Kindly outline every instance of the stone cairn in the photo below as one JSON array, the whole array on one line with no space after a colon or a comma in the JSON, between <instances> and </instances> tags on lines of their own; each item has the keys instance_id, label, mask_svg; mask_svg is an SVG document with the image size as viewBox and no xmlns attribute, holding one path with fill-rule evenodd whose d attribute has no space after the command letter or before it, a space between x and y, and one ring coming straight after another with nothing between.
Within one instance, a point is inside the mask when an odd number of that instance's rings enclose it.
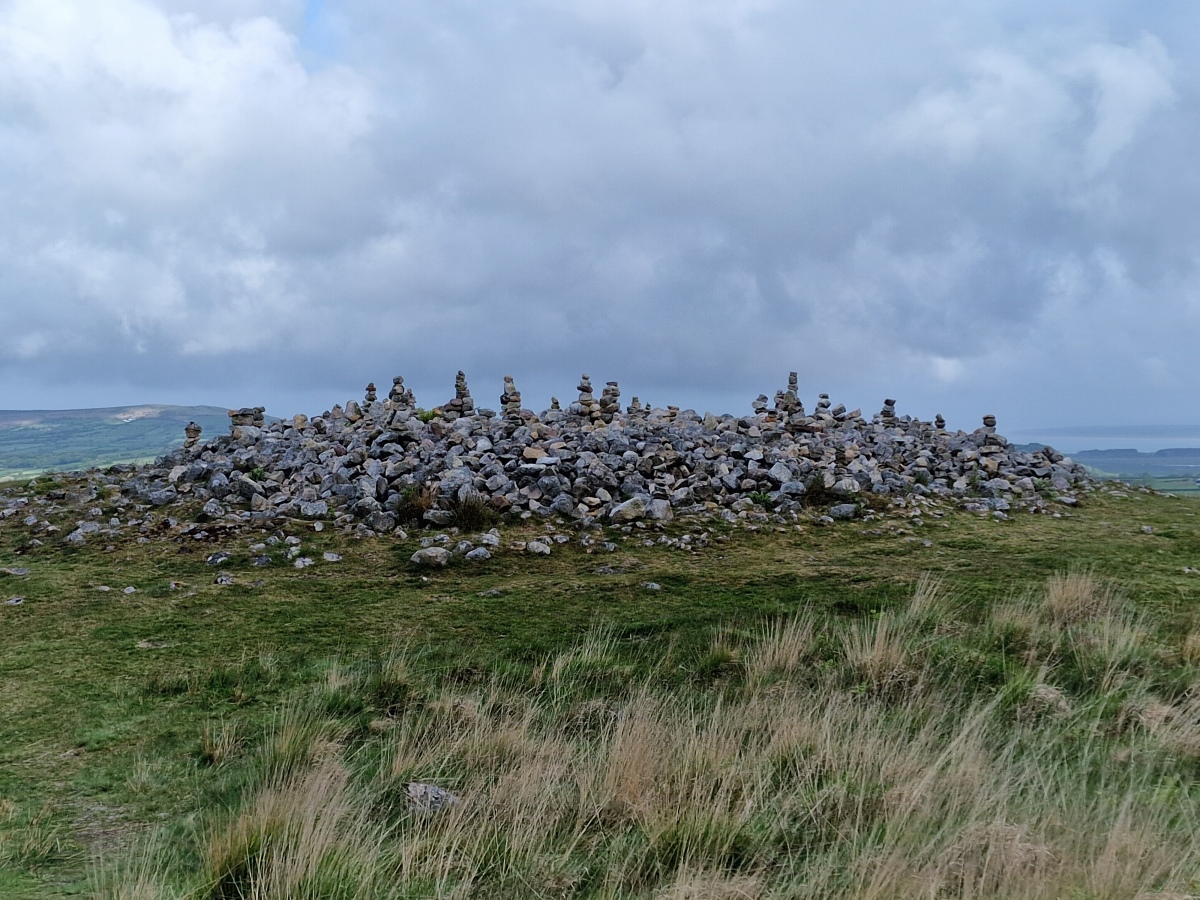
<instances>
[{"instance_id":1,"label":"stone cairn","mask_svg":"<svg viewBox=\"0 0 1200 900\"><path fill-rule=\"evenodd\" d=\"M618 382L609 380L604 388L598 405L600 419L606 424L611 424L620 413L620 393Z\"/></svg>"},{"instance_id":2,"label":"stone cairn","mask_svg":"<svg viewBox=\"0 0 1200 900\"><path fill-rule=\"evenodd\" d=\"M192 420L185 428L185 436L184 449L192 449L198 444L202 433L203 428Z\"/></svg>"},{"instance_id":3,"label":"stone cairn","mask_svg":"<svg viewBox=\"0 0 1200 900\"><path fill-rule=\"evenodd\" d=\"M646 420L647 409L643 407L638 397L634 396L626 413L630 422L635 424L644 423Z\"/></svg>"},{"instance_id":4,"label":"stone cairn","mask_svg":"<svg viewBox=\"0 0 1200 900\"><path fill-rule=\"evenodd\" d=\"M780 425L792 431L803 424L804 414L804 407L798 396L798 372L790 372L787 389L783 391L778 391L775 396L775 413Z\"/></svg>"},{"instance_id":5,"label":"stone cairn","mask_svg":"<svg viewBox=\"0 0 1200 900\"><path fill-rule=\"evenodd\" d=\"M931 424L897 414L891 397L871 420L821 394L811 415L805 414L793 372L770 410L765 394L757 397L748 416L701 414L674 406L657 409L635 397L622 414L618 382L608 382L597 401L588 375L580 379L578 400L565 411L556 402L538 417L525 408L511 376L505 376L500 415L473 406L464 374L458 373L454 399L430 417L413 415L416 401L399 376L382 402L369 385L362 406L353 401L309 419L302 415L267 425L263 406L230 411L231 434L203 442L198 425L184 430L189 445L120 480L122 492L155 506L194 502L201 520L222 519L263 523L297 518L329 520L345 528L387 533L404 525L405 499L414 487L435 487L440 500L425 514L425 524L444 525L454 520L450 499L475 494L497 510L521 517L554 516L581 523L655 521L686 515L752 523L816 521L822 514L805 497L834 498L841 517L876 515L860 501L866 494L909 512L947 503L1001 518L1014 508L1049 514L1074 503L1075 492L1091 489L1087 472L1049 447L1029 454L1015 449L996 430L996 416L988 414L975 432L947 431L941 414ZM262 476L249 480L245 472L261 468Z\"/></svg>"},{"instance_id":6,"label":"stone cairn","mask_svg":"<svg viewBox=\"0 0 1200 900\"><path fill-rule=\"evenodd\" d=\"M465 373L461 370L457 373L455 385L456 397L442 407L442 417L448 421L453 421L461 417L474 415L475 407L468 388Z\"/></svg>"},{"instance_id":7,"label":"stone cairn","mask_svg":"<svg viewBox=\"0 0 1200 900\"><path fill-rule=\"evenodd\" d=\"M252 427L261 429L265 423L265 407L243 408L236 410L229 410L227 414L230 418L232 427Z\"/></svg>"},{"instance_id":8,"label":"stone cairn","mask_svg":"<svg viewBox=\"0 0 1200 900\"><path fill-rule=\"evenodd\" d=\"M896 416L895 407L896 401L893 399L885 399L882 410L879 414L879 419L883 424L888 425L896 424Z\"/></svg>"},{"instance_id":9,"label":"stone cairn","mask_svg":"<svg viewBox=\"0 0 1200 900\"><path fill-rule=\"evenodd\" d=\"M377 393L375 384L372 382L365 387L364 404L368 405L377 402Z\"/></svg>"},{"instance_id":10,"label":"stone cairn","mask_svg":"<svg viewBox=\"0 0 1200 900\"><path fill-rule=\"evenodd\" d=\"M522 396L517 390L512 376L505 375L504 380L504 390L500 398L501 409L504 417L508 422L518 425L522 423Z\"/></svg>"},{"instance_id":11,"label":"stone cairn","mask_svg":"<svg viewBox=\"0 0 1200 900\"><path fill-rule=\"evenodd\" d=\"M396 376L393 380L393 386L389 395L389 400L395 410L403 410L408 411L413 409L416 404L414 395L412 391L405 388L403 376Z\"/></svg>"},{"instance_id":12,"label":"stone cairn","mask_svg":"<svg viewBox=\"0 0 1200 900\"><path fill-rule=\"evenodd\" d=\"M583 374L577 389L579 393L577 403L572 405L571 412L593 423L601 422L601 410L600 405L594 398L592 385L588 374Z\"/></svg>"}]
</instances>

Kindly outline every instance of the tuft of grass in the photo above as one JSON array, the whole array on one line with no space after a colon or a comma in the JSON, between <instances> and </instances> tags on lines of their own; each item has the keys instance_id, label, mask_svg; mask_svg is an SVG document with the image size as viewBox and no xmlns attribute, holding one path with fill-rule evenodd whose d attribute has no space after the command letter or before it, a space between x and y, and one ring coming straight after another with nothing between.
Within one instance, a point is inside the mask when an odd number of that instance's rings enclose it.
<instances>
[{"instance_id":1,"label":"tuft of grass","mask_svg":"<svg viewBox=\"0 0 1200 900\"><path fill-rule=\"evenodd\" d=\"M1066 626L1080 623L1116 613L1120 610L1120 600L1113 585L1103 582L1089 571L1053 575L1047 580L1042 598L1042 609L1045 616L1056 626Z\"/></svg>"},{"instance_id":2,"label":"tuft of grass","mask_svg":"<svg viewBox=\"0 0 1200 900\"><path fill-rule=\"evenodd\" d=\"M24 812L16 808L11 808L7 816L7 830L0 833L0 862L18 868L41 871L62 863L75 855L65 830L51 805L45 804L32 813Z\"/></svg>"},{"instance_id":3,"label":"tuft of grass","mask_svg":"<svg viewBox=\"0 0 1200 900\"><path fill-rule=\"evenodd\" d=\"M436 491L424 485L412 484L406 486L401 492L401 498L396 510L397 520L402 524L418 524L422 522L425 513L434 507L436 500Z\"/></svg>"},{"instance_id":4,"label":"tuft of grass","mask_svg":"<svg viewBox=\"0 0 1200 900\"><path fill-rule=\"evenodd\" d=\"M1185 663L1192 666L1200 666L1200 629L1194 629L1185 636L1183 643L1181 653L1182 658Z\"/></svg>"},{"instance_id":5,"label":"tuft of grass","mask_svg":"<svg viewBox=\"0 0 1200 900\"><path fill-rule=\"evenodd\" d=\"M455 498L450 505L450 510L453 516L452 525L465 532L474 532L486 530L493 527L500 522L500 514L477 492L469 492L464 496Z\"/></svg>"},{"instance_id":6,"label":"tuft of grass","mask_svg":"<svg viewBox=\"0 0 1200 900\"><path fill-rule=\"evenodd\" d=\"M242 751L244 743L239 724L235 722L208 722L201 733L199 752L199 760L203 766L217 767L227 763Z\"/></svg>"},{"instance_id":7,"label":"tuft of grass","mask_svg":"<svg viewBox=\"0 0 1200 900\"><path fill-rule=\"evenodd\" d=\"M905 692L916 683L919 673L910 647L909 622L903 614L889 611L872 618L851 624L842 635L842 644L846 660L859 683L875 694L892 695Z\"/></svg>"},{"instance_id":8,"label":"tuft of grass","mask_svg":"<svg viewBox=\"0 0 1200 900\"><path fill-rule=\"evenodd\" d=\"M786 619L776 620L763 628L746 656L745 666L747 682L752 685L762 684L774 679L790 679L800 675L811 661L816 648L817 628L810 611Z\"/></svg>"},{"instance_id":9,"label":"tuft of grass","mask_svg":"<svg viewBox=\"0 0 1200 900\"><path fill-rule=\"evenodd\" d=\"M352 898L371 896L373 883L380 877L378 836L366 826L348 794L349 774L336 756L330 753L310 771L265 787L237 815L209 830L203 851L210 879L203 894L209 900L243 900L248 897L264 900L296 900L307 897Z\"/></svg>"}]
</instances>

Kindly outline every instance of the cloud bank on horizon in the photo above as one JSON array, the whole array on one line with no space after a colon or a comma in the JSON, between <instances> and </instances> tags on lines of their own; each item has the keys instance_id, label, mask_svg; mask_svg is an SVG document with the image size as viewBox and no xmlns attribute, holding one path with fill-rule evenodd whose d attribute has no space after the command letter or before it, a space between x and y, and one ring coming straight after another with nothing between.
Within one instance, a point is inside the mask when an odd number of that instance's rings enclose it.
<instances>
[{"instance_id":1,"label":"cloud bank on horizon","mask_svg":"<svg viewBox=\"0 0 1200 900\"><path fill-rule=\"evenodd\" d=\"M32 408L151 402L265 403L276 414L318 411L401 373L427 406L450 398L455 370L466 369L478 403L493 406L507 372L536 409L568 396L581 370L652 401L739 413L798 369L806 404L821 390L873 412L887 395L905 412L972 428L989 411L1005 425L1190 422L1200 417L1200 208L1199 7L1190 2L856 2L525 0L509 3L258 0L0 0L0 406Z\"/></svg>"}]
</instances>

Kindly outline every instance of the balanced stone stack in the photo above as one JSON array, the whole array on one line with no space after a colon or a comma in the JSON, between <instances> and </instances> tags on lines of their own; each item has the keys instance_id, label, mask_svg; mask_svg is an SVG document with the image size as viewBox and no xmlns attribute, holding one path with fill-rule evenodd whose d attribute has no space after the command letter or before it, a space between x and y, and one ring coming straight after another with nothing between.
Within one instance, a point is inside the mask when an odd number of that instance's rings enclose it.
<instances>
[{"instance_id":1,"label":"balanced stone stack","mask_svg":"<svg viewBox=\"0 0 1200 900\"><path fill-rule=\"evenodd\" d=\"M584 373L581 377L580 383L577 387L579 394L576 403L572 405L571 412L583 418L586 422L599 423L601 418L600 404L595 400L589 374Z\"/></svg>"},{"instance_id":2,"label":"balanced stone stack","mask_svg":"<svg viewBox=\"0 0 1200 900\"><path fill-rule=\"evenodd\" d=\"M464 416L472 416L476 410L468 388L465 373L461 370L457 373L455 387L456 397L442 407L442 417L448 421L453 421Z\"/></svg>"},{"instance_id":3,"label":"balanced stone stack","mask_svg":"<svg viewBox=\"0 0 1200 900\"><path fill-rule=\"evenodd\" d=\"M504 380L504 390L500 398L501 408L504 418L512 424L520 424L522 420L522 396L517 390L512 376L505 375Z\"/></svg>"},{"instance_id":4,"label":"balanced stone stack","mask_svg":"<svg viewBox=\"0 0 1200 900\"><path fill-rule=\"evenodd\" d=\"M396 376L393 380L393 386L389 395L389 400L394 410L411 410L416 406L415 397L412 391L405 388L403 376Z\"/></svg>"},{"instance_id":5,"label":"balanced stone stack","mask_svg":"<svg viewBox=\"0 0 1200 900\"><path fill-rule=\"evenodd\" d=\"M265 423L265 407L243 408L236 410L229 410L227 414L231 421L231 427L252 427L261 429Z\"/></svg>"},{"instance_id":6,"label":"balanced stone stack","mask_svg":"<svg viewBox=\"0 0 1200 900\"><path fill-rule=\"evenodd\" d=\"M634 396L629 407L627 409L626 414L630 422L634 424L644 423L646 419L646 410L641 403L638 397Z\"/></svg>"},{"instance_id":7,"label":"balanced stone stack","mask_svg":"<svg viewBox=\"0 0 1200 900\"><path fill-rule=\"evenodd\" d=\"M798 394L798 372L790 372L786 391L776 391L775 402L775 409L776 417L780 425L790 430L794 430L802 425L805 417L804 408Z\"/></svg>"},{"instance_id":8,"label":"balanced stone stack","mask_svg":"<svg viewBox=\"0 0 1200 900\"><path fill-rule=\"evenodd\" d=\"M372 382L365 387L364 403L368 405L377 402L377 393L375 384Z\"/></svg>"},{"instance_id":9,"label":"balanced stone stack","mask_svg":"<svg viewBox=\"0 0 1200 900\"><path fill-rule=\"evenodd\" d=\"M600 419L606 424L612 423L615 417L620 414L620 393L618 382L609 380L604 388L598 405Z\"/></svg>"},{"instance_id":10,"label":"balanced stone stack","mask_svg":"<svg viewBox=\"0 0 1200 900\"><path fill-rule=\"evenodd\" d=\"M934 426L937 431L941 432L945 430L946 422L943 416L939 413L935 415Z\"/></svg>"},{"instance_id":11,"label":"balanced stone stack","mask_svg":"<svg viewBox=\"0 0 1200 900\"><path fill-rule=\"evenodd\" d=\"M895 424L896 420L895 406L896 402L894 399L885 399L882 410L879 414L879 418L882 423L888 425Z\"/></svg>"},{"instance_id":12,"label":"balanced stone stack","mask_svg":"<svg viewBox=\"0 0 1200 900\"><path fill-rule=\"evenodd\" d=\"M203 428L192 420L185 428L185 436L184 449L192 449L198 444Z\"/></svg>"}]
</instances>

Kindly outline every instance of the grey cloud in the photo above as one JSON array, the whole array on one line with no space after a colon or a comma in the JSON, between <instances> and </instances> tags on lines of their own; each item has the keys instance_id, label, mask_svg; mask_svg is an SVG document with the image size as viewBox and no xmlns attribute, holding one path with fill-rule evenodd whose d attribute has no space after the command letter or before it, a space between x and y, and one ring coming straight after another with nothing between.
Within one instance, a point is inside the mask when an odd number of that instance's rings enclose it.
<instances>
[{"instance_id":1,"label":"grey cloud","mask_svg":"<svg viewBox=\"0 0 1200 900\"><path fill-rule=\"evenodd\" d=\"M1191 6L1004 2L984 8L929 0L910 4L535 2L483 6L458 2L303 4L283 0L197 9L185 4L114 0L101 13L77 0L20 0L0 10L0 151L10 163L0 178L0 388L11 405L44 405L94 374L145 401L255 392L284 411L330 405L370 380L403 373L431 403L443 400L459 367L486 403L510 371L535 407L569 392L579 371L620 379L625 393L705 408L740 408L798 368L807 394L829 389L850 404L871 407L890 394L912 413L943 411L966 426L987 410L1022 424L1093 422L1095 393L1148 422L1200 414L1193 386L1200 367L1188 336L1200 322L1197 183L1188 173L1197 144L1196 73L1189 42L1200 30Z\"/></svg>"}]
</instances>

